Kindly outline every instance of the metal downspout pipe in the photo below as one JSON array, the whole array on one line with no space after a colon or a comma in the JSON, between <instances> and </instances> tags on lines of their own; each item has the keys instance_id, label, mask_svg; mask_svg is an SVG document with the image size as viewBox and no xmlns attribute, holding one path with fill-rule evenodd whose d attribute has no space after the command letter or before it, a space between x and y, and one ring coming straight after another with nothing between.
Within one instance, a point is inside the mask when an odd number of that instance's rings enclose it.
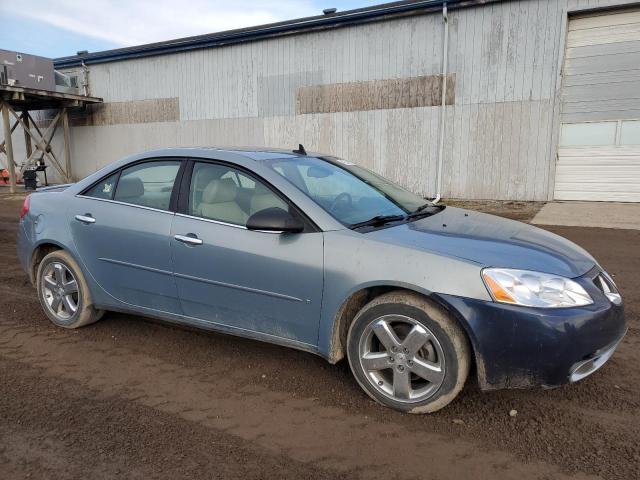
<instances>
[{"instance_id":1,"label":"metal downspout pipe","mask_svg":"<svg viewBox=\"0 0 640 480\"><path fill-rule=\"evenodd\" d=\"M437 170L436 196L432 201L434 204L439 202L441 198L442 176L442 169L444 157L445 128L446 126L446 104L447 82L448 60L448 39L449 41L447 3L444 1L442 10L444 29L443 50L442 73L441 113L439 148Z\"/></svg>"}]
</instances>

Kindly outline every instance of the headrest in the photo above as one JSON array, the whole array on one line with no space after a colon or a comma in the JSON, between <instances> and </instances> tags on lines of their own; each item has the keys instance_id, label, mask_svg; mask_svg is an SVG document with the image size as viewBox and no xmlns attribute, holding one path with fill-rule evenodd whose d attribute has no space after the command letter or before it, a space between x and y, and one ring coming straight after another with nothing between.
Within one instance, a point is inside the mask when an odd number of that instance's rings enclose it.
<instances>
[{"instance_id":1,"label":"headrest","mask_svg":"<svg viewBox=\"0 0 640 480\"><path fill-rule=\"evenodd\" d=\"M139 177L135 176L130 176L128 177L121 177L118 183L117 188L117 194L116 196L120 199L126 199L135 198L143 196L144 192L144 186L142 181Z\"/></svg>"},{"instance_id":2,"label":"headrest","mask_svg":"<svg viewBox=\"0 0 640 480\"><path fill-rule=\"evenodd\" d=\"M202 199L203 203L216 203L231 202L235 200L237 192L237 187L234 181L229 178L219 180L213 180L204 188Z\"/></svg>"},{"instance_id":3,"label":"headrest","mask_svg":"<svg viewBox=\"0 0 640 480\"><path fill-rule=\"evenodd\" d=\"M221 175L225 173L224 167L207 165L197 170L197 175L195 171L194 172L195 184L196 188L200 188L204 189L208 185L210 181L215 179L219 179Z\"/></svg>"}]
</instances>

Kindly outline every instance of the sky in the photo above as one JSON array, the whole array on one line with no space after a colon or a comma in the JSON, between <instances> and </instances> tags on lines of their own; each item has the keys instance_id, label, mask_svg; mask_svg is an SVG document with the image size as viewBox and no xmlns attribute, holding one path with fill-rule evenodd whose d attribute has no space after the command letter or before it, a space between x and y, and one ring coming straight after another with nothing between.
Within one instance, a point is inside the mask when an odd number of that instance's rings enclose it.
<instances>
[{"instance_id":1,"label":"sky","mask_svg":"<svg viewBox=\"0 0 640 480\"><path fill-rule=\"evenodd\" d=\"M321 14L323 9L333 7L343 10L384 3L385 0L371 1L361 0L163 0L0 0L0 17L2 24L0 31L0 49L11 50L54 58L76 54L77 51L86 50L92 52L232 29Z\"/></svg>"}]
</instances>

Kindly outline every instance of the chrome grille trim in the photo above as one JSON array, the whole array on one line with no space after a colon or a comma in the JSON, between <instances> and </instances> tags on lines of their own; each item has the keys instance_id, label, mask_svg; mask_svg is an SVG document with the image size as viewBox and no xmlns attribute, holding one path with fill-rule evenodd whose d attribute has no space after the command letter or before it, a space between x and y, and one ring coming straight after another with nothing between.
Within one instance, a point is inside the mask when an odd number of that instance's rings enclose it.
<instances>
[{"instance_id":1,"label":"chrome grille trim","mask_svg":"<svg viewBox=\"0 0 640 480\"><path fill-rule=\"evenodd\" d=\"M622 301L622 298L613 280L606 272L602 270L593 278L593 283L612 303L616 305L620 305Z\"/></svg>"}]
</instances>

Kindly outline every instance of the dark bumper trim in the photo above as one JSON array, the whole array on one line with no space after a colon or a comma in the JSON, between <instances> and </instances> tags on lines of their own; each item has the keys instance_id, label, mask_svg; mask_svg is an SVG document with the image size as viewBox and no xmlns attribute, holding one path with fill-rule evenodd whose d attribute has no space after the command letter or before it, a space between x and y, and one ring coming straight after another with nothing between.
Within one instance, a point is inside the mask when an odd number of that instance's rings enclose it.
<instances>
[{"instance_id":1,"label":"dark bumper trim","mask_svg":"<svg viewBox=\"0 0 640 480\"><path fill-rule=\"evenodd\" d=\"M570 382L570 377L581 364L588 364L590 360L598 365L589 374L593 373L607 361L626 332L623 305L614 305L586 278L583 284L594 300L594 304L580 308L542 309L522 307L447 295L437 295L439 301L457 316L469 336L475 355L479 385L484 390L508 388L524 388L538 386L554 387ZM610 354L604 358L610 348Z\"/></svg>"}]
</instances>

